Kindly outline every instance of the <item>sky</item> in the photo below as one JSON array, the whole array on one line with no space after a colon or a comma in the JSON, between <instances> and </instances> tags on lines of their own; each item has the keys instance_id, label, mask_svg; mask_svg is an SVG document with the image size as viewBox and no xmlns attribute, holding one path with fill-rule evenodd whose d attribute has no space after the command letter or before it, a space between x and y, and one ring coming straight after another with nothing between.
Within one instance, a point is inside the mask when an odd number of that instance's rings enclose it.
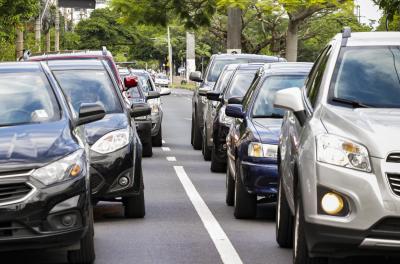
<instances>
[{"instance_id":1,"label":"sky","mask_svg":"<svg viewBox=\"0 0 400 264\"><path fill-rule=\"evenodd\" d=\"M377 26L379 20L382 15L382 13L379 9L379 7L374 4L372 0L357 0L354 2L360 6L361 16L361 22L366 24L370 24L370 20L374 20L378 22L373 26Z\"/></svg>"}]
</instances>

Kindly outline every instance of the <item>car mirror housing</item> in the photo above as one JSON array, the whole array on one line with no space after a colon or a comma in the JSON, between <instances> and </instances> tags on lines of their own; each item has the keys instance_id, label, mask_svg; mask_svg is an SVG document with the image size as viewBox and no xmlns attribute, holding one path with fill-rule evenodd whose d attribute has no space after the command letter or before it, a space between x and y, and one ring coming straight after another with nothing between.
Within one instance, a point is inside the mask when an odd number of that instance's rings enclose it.
<instances>
[{"instance_id":1,"label":"car mirror housing","mask_svg":"<svg viewBox=\"0 0 400 264\"><path fill-rule=\"evenodd\" d=\"M78 120L77 118L76 125L78 126L86 124L100 120L104 117L106 113L104 108L102 105L95 103L85 103L80 105Z\"/></svg>"},{"instance_id":2,"label":"car mirror housing","mask_svg":"<svg viewBox=\"0 0 400 264\"><path fill-rule=\"evenodd\" d=\"M276 92L274 102L274 107L283 109L288 110L293 112L299 121L301 125L303 125L306 119L305 109L303 101L301 89L297 87L292 87L294 88L289 88L281 90Z\"/></svg>"},{"instance_id":3,"label":"car mirror housing","mask_svg":"<svg viewBox=\"0 0 400 264\"><path fill-rule=\"evenodd\" d=\"M220 92L212 91L208 91L206 94L207 99L213 101L221 101L221 97L220 99L221 94Z\"/></svg>"},{"instance_id":4,"label":"car mirror housing","mask_svg":"<svg viewBox=\"0 0 400 264\"><path fill-rule=\"evenodd\" d=\"M133 104L131 110L131 117L137 117L146 116L151 114L151 107L149 105L145 104Z\"/></svg>"},{"instance_id":5,"label":"car mirror housing","mask_svg":"<svg viewBox=\"0 0 400 264\"><path fill-rule=\"evenodd\" d=\"M243 97L233 97L228 99L228 104L242 104L243 100Z\"/></svg>"},{"instance_id":6,"label":"car mirror housing","mask_svg":"<svg viewBox=\"0 0 400 264\"><path fill-rule=\"evenodd\" d=\"M230 117L243 119L245 117L245 113L243 111L242 105L240 104L229 104L226 106L225 113L226 115Z\"/></svg>"},{"instance_id":7,"label":"car mirror housing","mask_svg":"<svg viewBox=\"0 0 400 264\"><path fill-rule=\"evenodd\" d=\"M160 93L156 91L149 91L146 96L146 100L155 99L160 97Z\"/></svg>"},{"instance_id":8,"label":"car mirror housing","mask_svg":"<svg viewBox=\"0 0 400 264\"><path fill-rule=\"evenodd\" d=\"M168 88L161 88L160 95L161 96L166 96L171 94L171 90Z\"/></svg>"},{"instance_id":9,"label":"car mirror housing","mask_svg":"<svg viewBox=\"0 0 400 264\"><path fill-rule=\"evenodd\" d=\"M126 89L127 90L131 88L139 86L138 85L138 81L136 77L132 76L128 76L124 78L124 85Z\"/></svg>"},{"instance_id":10,"label":"car mirror housing","mask_svg":"<svg viewBox=\"0 0 400 264\"><path fill-rule=\"evenodd\" d=\"M191 72L189 76L189 78L191 81L198 82L203 82L202 75L203 74L199 71L194 71L196 72Z\"/></svg>"},{"instance_id":11,"label":"car mirror housing","mask_svg":"<svg viewBox=\"0 0 400 264\"><path fill-rule=\"evenodd\" d=\"M209 91L209 89L207 88L202 87L204 88L199 88L198 90L198 94L201 96L207 96L207 94Z\"/></svg>"}]
</instances>

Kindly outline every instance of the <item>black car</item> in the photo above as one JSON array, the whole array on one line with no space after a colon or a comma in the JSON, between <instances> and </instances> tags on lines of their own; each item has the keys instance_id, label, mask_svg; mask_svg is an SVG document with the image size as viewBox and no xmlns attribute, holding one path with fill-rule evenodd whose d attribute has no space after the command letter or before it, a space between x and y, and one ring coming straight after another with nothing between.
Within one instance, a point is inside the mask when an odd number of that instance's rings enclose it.
<instances>
[{"instance_id":1,"label":"black car","mask_svg":"<svg viewBox=\"0 0 400 264\"><path fill-rule=\"evenodd\" d=\"M104 200L109 201L122 202L125 207L125 216L129 218L144 217L145 213L144 192L141 161L142 153L142 145L137 133L134 121L131 117L135 117L150 114L150 109L147 105L143 106L135 106L131 109L127 108L125 102L108 66L103 60L49 60L48 64L57 81L69 100L75 113L81 103L99 103L104 107L106 115L102 120L90 124L85 127L86 139L90 145L91 169L91 180L92 198L95 202Z\"/></svg>"},{"instance_id":2,"label":"black car","mask_svg":"<svg viewBox=\"0 0 400 264\"><path fill-rule=\"evenodd\" d=\"M213 144L211 154L211 171L216 172L222 172L226 170L227 158L226 149L227 151L226 139L231 125L234 119L225 115L225 111L226 105L230 102L240 101L249 88L256 75L257 70L261 68L264 64L256 63L251 63L249 64L240 64L233 73L224 91L209 91L207 94L207 99L221 102L217 107L212 127Z\"/></svg>"},{"instance_id":3,"label":"black car","mask_svg":"<svg viewBox=\"0 0 400 264\"><path fill-rule=\"evenodd\" d=\"M37 63L12 63L0 64L0 251L32 249L65 248L68 252L69 263L93 263L95 256L93 240L93 216L90 197L90 172L88 147L85 142L84 125L102 119L106 112L100 104L82 102L76 105L76 109L72 110L47 66Z\"/></svg>"},{"instance_id":4,"label":"black car","mask_svg":"<svg viewBox=\"0 0 400 264\"><path fill-rule=\"evenodd\" d=\"M202 149L202 136L204 121L204 108L207 101L206 97L202 97L201 94L213 89L214 86L224 66L229 64L252 63L260 62L261 63L282 62L286 59L272 56L249 54L216 54L211 56L210 61L205 71L204 75L200 72L194 72L190 73L190 80L200 83L199 87L194 92L192 100L192 118L191 139L191 143L194 149L198 150Z\"/></svg>"}]
</instances>

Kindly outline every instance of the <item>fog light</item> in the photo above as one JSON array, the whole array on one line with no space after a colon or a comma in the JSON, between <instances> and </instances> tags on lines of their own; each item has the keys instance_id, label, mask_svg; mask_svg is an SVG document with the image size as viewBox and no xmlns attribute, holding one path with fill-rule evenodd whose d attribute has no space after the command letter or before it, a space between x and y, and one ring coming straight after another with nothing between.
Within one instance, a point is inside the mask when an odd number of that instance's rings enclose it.
<instances>
[{"instance_id":1,"label":"fog light","mask_svg":"<svg viewBox=\"0 0 400 264\"><path fill-rule=\"evenodd\" d=\"M73 215L67 215L63 216L61 221L62 223L65 227L69 227L73 225L74 225L76 217Z\"/></svg>"},{"instance_id":2,"label":"fog light","mask_svg":"<svg viewBox=\"0 0 400 264\"><path fill-rule=\"evenodd\" d=\"M121 177L118 181L119 185L124 186L128 185L129 183L129 179L126 177L125 176Z\"/></svg>"},{"instance_id":3,"label":"fog light","mask_svg":"<svg viewBox=\"0 0 400 264\"><path fill-rule=\"evenodd\" d=\"M322 208L327 214L332 215L336 215L340 213L343 210L344 206L344 202L343 198L340 195L330 192L324 195L321 201L321 204Z\"/></svg>"}]
</instances>

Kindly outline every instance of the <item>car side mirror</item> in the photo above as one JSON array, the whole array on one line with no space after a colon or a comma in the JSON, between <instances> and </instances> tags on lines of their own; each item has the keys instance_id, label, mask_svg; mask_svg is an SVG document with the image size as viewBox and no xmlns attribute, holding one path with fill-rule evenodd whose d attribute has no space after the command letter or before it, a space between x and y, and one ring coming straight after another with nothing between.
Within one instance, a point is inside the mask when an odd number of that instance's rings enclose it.
<instances>
[{"instance_id":1,"label":"car side mirror","mask_svg":"<svg viewBox=\"0 0 400 264\"><path fill-rule=\"evenodd\" d=\"M100 120L104 117L106 113L104 108L102 105L95 103L84 103L80 106L78 119L76 121L76 126L78 126L86 124Z\"/></svg>"},{"instance_id":2,"label":"car side mirror","mask_svg":"<svg viewBox=\"0 0 400 264\"><path fill-rule=\"evenodd\" d=\"M151 114L151 107L149 105L145 104L133 104L131 110L131 117L137 117L146 116Z\"/></svg>"},{"instance_id":3,"label":"car side mirror","mask_svg":"<svg viewBox=\"0 0 400 264\"><path fill-rule=\"evenodd\" d=\"M296 117L299 121L301 125L304 125L306 118L306 114L304 105L302 95L301 89L297 87L292 87L294 88L289 88L278 91L275 94L274 103L274 107L292 111Z\"/></svg>"},{"instance_id":4,"label":"car side mirror","mask_svg":"<svg viewBox=\"0 0 400 264\"><path fill-rule=\"evenodd\" d=\"M156 91L149 91L146 96L146 100L155 99L160 97L160 93Z\"/></svg>"},{"instance_id":5,"label":"car side mirror","mask_svg":"<svg viewBox=\"0 0 400 264\"><path fill-rule=\"evenodd\" d=\"M191 81L198 82L203 82L202 75L203 74L199 71L194 71L196 72L191 72L189 76L189 78Z\"/></svg>"},{"instance_id":6,"label":"car side mirror","mask_svg":"<svg viewBox=\"0 0 400 264\"><path fill-rule=\"evenodd\" d=\"M212 91L208 91L206 94L208 100L215 101L221 101L221 97L220 99L221 94L220 92Z\"/></svg>"},{"instance_id":7,"label":"car side mirror","mask_svg":"<svg viewBox=\"0 0 400 264\"><path fill-rule=\"evenodd\" d=\"M207 96L207 94L209 91L209 89L207 88L199 88L198 91L199 96Z\"/></svg>"},{"instance_id":8,"label":"car side mirror","mask_svg":"<svg viewBox=\"0 0 400 264\"><path fill-rule=\"evenodd\" d=\"M228 99L228 104L242 104L243 100L243 97L233 97Z\"/></svg>"},{"instance_id":9,"label":"car side mirror","mask_svg":"<svg viewBox=\"0 0 400 264\"><path fill-rule=\"evenodd\" d=\"M136 77L130 76L126 76L124 79L124 83L126 90L127 90L134 87L138 86L138 81Z\"/></svg>"},{"instance_id":10,"label":"car side mirror","mask_svg":"<svg viewBox=\"0 0 400 264\"><path fill-rule=\"evenodd\" d=\"M166 96L171 94L171 90L168 88L161 88L160 95L161 96Z\"/></svg>"},{"instance_id":11,"label":"car side mirror","mask_svg":"<svg viewBox=\"0 0 400 264\"><path fill-rule=\"evenodd\" d=\"M245 117L245 113L243 111L242 105L240 104L229 104L226 106L225 113L226 115L230 117L238 118L243 119Z\"/></svg>"}]
</instances>

